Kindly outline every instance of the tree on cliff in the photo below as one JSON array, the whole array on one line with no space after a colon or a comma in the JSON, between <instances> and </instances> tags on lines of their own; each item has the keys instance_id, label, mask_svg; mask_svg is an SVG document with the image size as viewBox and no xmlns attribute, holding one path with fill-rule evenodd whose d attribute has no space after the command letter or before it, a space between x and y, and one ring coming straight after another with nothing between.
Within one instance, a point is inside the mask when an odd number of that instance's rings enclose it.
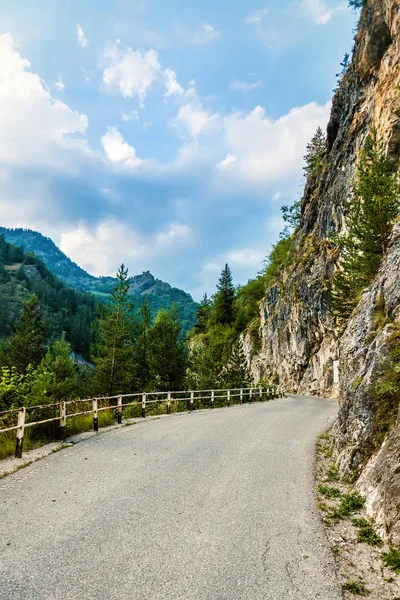
<instances>
[{"instance_id":1,"label":"tree on cliff","mask_svg":"<svg viewBox=\"0 0 400 600\"><path fill-rule=\"evenodd\" d=\"M311 140L306 146L306 153L303 158L306 164L303 168L306 176L310 175L310 174L315 172L323 163L326 153L326 135L319 126Z\"/></svg>"},{"instance_id":2,"label":"tree on cliff","mask_svg":"<svg viewBox=\"0 0 400 600\"><path fill-rule=\"evenodd\" d=\"M215 322L218 324L227 325L231 325L235 319L234 309L235 291L233 283L232 276L229 266L226 264L221 274L217 288L217 292L214 299L214 305L213 309Z\"/></svg>"},{"instance_id":3,"label":"tree on cliff","mask_svg":"<svg viewBox=\"0 0 400 600\"><path fill-rule=\"evenodd\" d=\"M347 319L358 301L361 293L371 282L378 272L381 263L386 254L394 221L399 212L400 200L400 183L396 164L388 157L383 144L378 138L376 130L372 129L365 142L356 169L356 176L352 186L353 199L349 202L346 223L348 234L340 238L341 256L338 270L333 280L333 309L339 319Z\"/></svg>"},{"instance_id":4,"label":"tree on cliff","mask_svg":"<svg viewBox=\"0 0 400 600\"><path fill-rule=\"evenodd\" d=\"M118 282L112 291L110 301L101 307L97 324L93 359L95 364L95 393L104 394L109 396L124 392L129 391L132 378L134 328L134 319L133 314L134 306L128 295L130 283L128 275L128 270L123 263L117 273Z\"/></svg>"}]
</instances>

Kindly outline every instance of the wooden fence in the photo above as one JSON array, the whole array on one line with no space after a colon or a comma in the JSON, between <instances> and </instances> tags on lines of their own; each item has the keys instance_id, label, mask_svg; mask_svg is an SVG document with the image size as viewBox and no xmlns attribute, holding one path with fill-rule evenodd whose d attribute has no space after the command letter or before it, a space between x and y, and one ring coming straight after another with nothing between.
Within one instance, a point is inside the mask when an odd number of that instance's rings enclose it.
<instances>
[{"instance_id":1,"label":"wooden fence","mask_svg":"<svg viewBox=\"0 0 400 600\"><path fill-rule=\"evenodd\" d=\"M65 440L67 431L67 420L72 418L92 414L94 431L98 431L99 423L99 413L103 411L111 411L118 423L122 423L123 414L127 412L127 408L136 406L141 407L140 414L144 419L148 408L152 405L158 405L159 412L165 410L166 414L171 414L171 406L174 406L176 412L187 410L192 411L198 409L226 406L248 402L268 400L284 396L282 388L276 387L251 387L243 388L208 390L198 390L171 392L147 392L95 398L63 401L57 403L26 407L0 412L0 434L16 431L16 444L15 457L22 457L24 434L27 428L53 423L58 430L58 437Z\"/></svg>"}]
</instances>

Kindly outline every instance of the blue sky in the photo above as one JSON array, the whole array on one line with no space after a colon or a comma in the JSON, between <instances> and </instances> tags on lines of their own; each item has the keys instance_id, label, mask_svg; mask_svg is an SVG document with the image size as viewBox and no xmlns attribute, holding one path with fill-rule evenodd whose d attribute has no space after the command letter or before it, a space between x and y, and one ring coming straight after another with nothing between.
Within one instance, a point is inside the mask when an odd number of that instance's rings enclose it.
<instances>
[{"instance_id":1,"label":"blue sky","mask_svg":"<svg viewBox=\"0 0 400 600\"><path fill-rule=\"evenodd\" d=\"M326 127L336 72L345 52L351 51L356 17L341 0L289 0L249 3L220 0L113 0L40 0L1 0L0 13L0 223L8 227L31 227L51 237L72 259L93 274L113 274L123 260L134 275L148 269L158 277L188 291L198 300L205 291L212 293L224 263L229 262L236 283L243 283L256 274L283 226L279 206L298 200L303 186L302 161L305 145L319 125Z\"/></svg>"}]
</instances>

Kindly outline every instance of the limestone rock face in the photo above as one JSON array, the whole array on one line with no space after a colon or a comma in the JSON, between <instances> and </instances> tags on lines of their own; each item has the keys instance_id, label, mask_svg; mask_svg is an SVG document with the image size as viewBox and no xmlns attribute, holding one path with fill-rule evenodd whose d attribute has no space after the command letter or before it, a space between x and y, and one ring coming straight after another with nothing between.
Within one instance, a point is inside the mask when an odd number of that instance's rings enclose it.
<instances>
[{"instance_id":1,"label":"limestone rock face","mask_svg":"<svg viewBox=\"0 0 400 600\"><path fill-rule=\"evenodd\" d=\"M260 307L260 325L257 337L248 333L244 337L244 344L250 367L256 381L277 374L286 389L323 395L338 396L338 389L333 380L333 361L339 357L339 351L328 303L330 281L335 269L336 258L331 237L343 230L344 216L344 205L348 197L356 159L372 121L378 129L378 135L386 141L391 155L398 155L400 150L400 6L397 0L369 0L361 15L352 62L334 97L327 131L328 147L328 165L321 175L308 177L302 202L302 227L295 239L296 263L286 269L274 287L270 289Z\"/></svg>"},{"instance_id":2,"label":"limestone rock face","mask_svg":"<svg viewBox=\"0 0 400 600\"><path fill-rule=\"evenodd\" d=\"M400 435L399 424L376 455L365 465L365 458L372 440L376 407L369 388L388 354L387 339L393 325L388 324L377 333L375 318L378 295L382 295L386 312L395 323L400 317L400 223L394 228L389 253L374 283L364 294L340 341L329 308L329 295L332 276L336 268L337 256L333 237L344 230L344 206L349 196L356 159L372 124L377 128L378 136L387 143L388 155L398 159L400 148L400 0L369 0L361 15L352 60L333 99L330 121L327 130L327 165L319 175L309 176L302 200L302 226L294 241L295 259L281 274L260 305L259 327L251 326L243 338L245 354L255 381L277 377L286 390L317 395L338 397L340 401L340 415L335 429L342 473L353 467L364 467L359 486L364 492L368 492L368 506L390 539L399 541L400 505L399 480L400 466L399 453ZM333 365L339 359L339 384L334 380Z\"/></svg>"}]
</instances>

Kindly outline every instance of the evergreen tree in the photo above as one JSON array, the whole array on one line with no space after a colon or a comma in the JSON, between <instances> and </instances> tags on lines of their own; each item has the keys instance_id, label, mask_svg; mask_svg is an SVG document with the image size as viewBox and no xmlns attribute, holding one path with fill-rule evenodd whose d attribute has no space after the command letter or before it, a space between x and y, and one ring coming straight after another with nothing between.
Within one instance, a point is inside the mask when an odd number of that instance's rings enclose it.
<instances>
[{"instance_id":1,"label":"evergreen tree","mask_svg":"<svg viewBox=\"0 0 400 600\"><path fill-rule=\"evenodd\" d=\"M344 56L343 61L339 64L342 68L340 72L336 73L337 81L335 89L332 90L335 94L339 88L341 81L349 66L350 62L350 57L349 53L346 52Z\"/></svg>"},{"instance_id":2,"label":"evergreen tree","mask_svg":"<svg viewBox=\"0 0 400 600\"><path fill-rule=\"evenodd\" d=\"M36 367L40 362L45 353L46 333L46 324L42 310L37 297L34 293L30 299L24 302L21 315L15 329L15 333L11 342L11 351L12 363L21 373L25 373L29 365Z\"/></svg>"},{"instance_id":3,"label":"evergreen tree","mask_svg":"<svg viewBox=\"0 0 400 600\"><path fill-rule=\"evenodd\" d=\"M356 176L352 186L353 197L349 204L346 222L348 233L340 238L341 256L338 269L333 282L333 310L340 322L345 322L351 313L364 289L369 285L378 272L382 259L386 255L393 224L399 210L400 198L400 182L396 167L386 154L383 144L378 139L376 130L373 129L367 138L361 153L356 169Z\"/></svg>"},{"instance_id":4,"label":"evergreen tree","mask_svg":"<svg viewBox=\"0 0 400 600\"><path fill-rule=\"evenodd\" d=\"M281 206L282 215L283 219L287 225L284 230L283 235L286 236L290 230L296 230L300 227L301 223L301 201L299 200L290 205Z\"/></svg>"},{"instance_id":5,"label":"evergreen tree","mask_svg":"<svg viewBox=\"0 0 400 600\"><path fill-rule=\"evenodd\" d=\"M53 343L42 360L37 373L47 374L47 393L51 399L52 404L68 398L75 388L77 376L75 364L70 354L71 351L70 344L65 341L65 333L63 333L61 339Z\"/></svg>"},{"instance_id":6,"label":"evergreen tree","mask_svg":"<svg viewBox=\"0 0 400 600\"><path fill-rule=\"evenodd\" d=\"M304 160L306 164L303 168L306 175L307 176L316 171L323 163L326 153L326 135L319 126L311 140L306 146L306 153L304 157Z\"/></svg>"},{"instance_id":7,"label":"evergreen tree","mask_svg":"<svg viewBox=\"0 0 400 600\"><path fill-rule=\"evenodd\" d=\"M217 292L215 296L213 309L214 315L214 319L217 324L230 325L234 322L235 318L234 309L235 292L231 272L228 264L226 264L221 274L217 288Z\"/></svg>"},{"instance_id":8,"label":"evergreen tree","mask_svg":"<svg viewBox=\"0 0 400 600\"><path fill-rule=\"evenodd\" d=\"M180 338L180 324L178 320L175 307L170 312L163 310L159 311L149 335L149 360L154 387L161 391L180 390L184 379L186 364L186 359L183 341Z\"/></svg>"},{"instance_id":9,"label":"evergreen tree","mask_svg":"<svg viewBox=\"0 0 400 600\"><path fill-rule=\"evenodd\" d=\"M135 349L135 386L139 391L143 391L147 390L151 381L150 363L149 361L150 347L149 336L151 328L152 317L150 304L148 299L146 298L138 311L137 334Z\"/></svg>"},{"instance_id":10,"label":"evergreen tree","mask_svg":"<svg viewBox=\"0 0 400 600\"><path fill-rule=\"evenodd\" d=\"M231 356L222 376L224 388L239 388L250 385L251 380L251 375L247 366L244 354L242 342L240 338L233 346Z\"/></svg>"},{"instance_id":11,"label":"evergreen tree","mask_svg":"<svg viewBox=\"0 0 400 600\"><path fill-rule=\"evenodd\" d=\"M195 333L204 333L207 328L207 324L210 313L210 309L211 303L208 297L205 293L202 300L198 305L196 311L196 322L194 327Z\"/></svg>"},{"instance_id":12,"label":"evergreen tree","mask_svg":"<svg viewBox=\"0 0 400 600\"><path fill-rule=\"evenodd\" d=\"M117 273L118 282L112 291L110 302L101 307L97 324L94 353L95 375L95 389L97 393L110 396L130 391L132 375L131 371L133 363L133 348L134 332L133 303L129 297L130 280L128 276L128 270L123 263Z\"/></svg>"}]
</instances>

